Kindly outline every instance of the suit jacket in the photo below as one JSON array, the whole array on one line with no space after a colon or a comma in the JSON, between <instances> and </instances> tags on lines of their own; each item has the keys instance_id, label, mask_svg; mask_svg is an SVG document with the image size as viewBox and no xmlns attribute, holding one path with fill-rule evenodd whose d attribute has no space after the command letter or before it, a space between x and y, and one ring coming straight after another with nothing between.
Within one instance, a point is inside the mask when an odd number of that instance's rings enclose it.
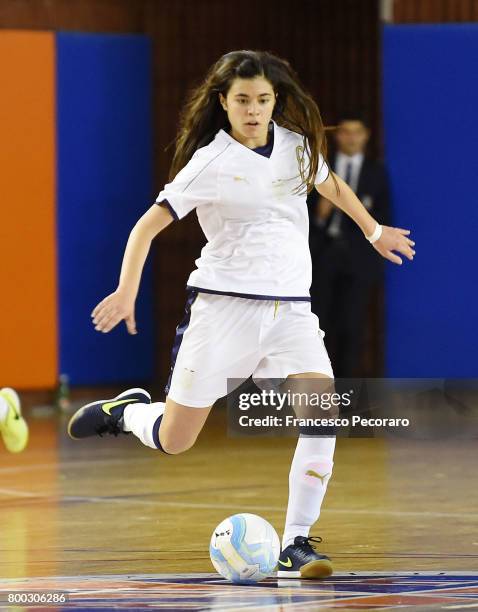
<instances>
[{"instance_id":1,"label":"suit jacket","mask_svg":"<svg viewBox=\"0 0 478 612\"><path fill-rule=\"evenodd\" d=\"M337 238L328 235L327 230L332 220L334 211L339 209L334 207L324 226L318 227L314 219L315 212L320 196L315 189L308 197L310 224L310 239L313 262L319 259L324 249L331 248L340 243L340 248L350 250L352 255L351 260L351 266L355 268L371 279L380 278L383 272L383 259L375 250L365 238L361 230L351 218L339 211L341 218L341 235ZM390 192L388 175L383 162L365 157L360 171L356 195L372 215L381 224L390 225ZM336 154L329 160L333 171L336 166Z\"/></svg>"}]
</instances>

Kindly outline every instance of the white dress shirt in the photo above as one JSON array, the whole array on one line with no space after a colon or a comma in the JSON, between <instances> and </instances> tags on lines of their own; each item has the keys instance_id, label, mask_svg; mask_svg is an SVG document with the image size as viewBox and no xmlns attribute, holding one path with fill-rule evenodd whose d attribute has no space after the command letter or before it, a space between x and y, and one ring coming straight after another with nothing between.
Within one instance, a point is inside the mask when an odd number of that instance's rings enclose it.
<instances>
[{"instance_id":1,"label":"white dress shirt","mask_svg":"<svg viewBox=\"0 0 478 612\"><path fill-rule=\"evenodd\" d=\"M336 167L335 171L341 178L345 180L347 167L350 162L352 165L352 169L351 180L349 185L354 192L357 191L360 172L364 158L364 154L360 152L352 156L349 156L339 151L336 158Z\"/></svg>"}]
</instances>

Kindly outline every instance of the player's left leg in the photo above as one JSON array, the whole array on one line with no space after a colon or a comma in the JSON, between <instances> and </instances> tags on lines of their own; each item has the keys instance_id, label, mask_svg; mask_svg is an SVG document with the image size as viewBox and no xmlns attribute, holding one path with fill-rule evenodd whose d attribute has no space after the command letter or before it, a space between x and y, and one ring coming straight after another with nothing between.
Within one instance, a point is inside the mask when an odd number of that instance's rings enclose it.
<instances>
[{"instance_id":1,"label":"player's left leg","mask_svg":"<svg viewBox=\"0 0 478 612\"><path fill-rule=\"evenodd\" d=\"M332 471L335 445L335 429L301 429L289 475L289 498L281 553L278 570L278 577L305 578L326 577L332 573L332 565L328 558L317 553L313 545L321 539L309 539L310 528L319 518L321 506ZM328 392L333 384L333 370L323 340L323 335L317 316L311 312L310 303L305 302L285 301L275 306L274 311L264 323L263 339L264 355L254 373L254 379L273 379L282 381L281 392L290 393L289 397L304 397L303 393ZM294 411L298 417L336 416L329 413L317 415L318 407L312 401L298 406L294 401Z\"/></svg>"},{"instance_id":2,"label":"player's left leg","mask_svg":"<svg viewBox=\"0 0 478 612\"><path fill-rule=\"evenodd\" d=\"M309 533L312 526L318 520L329 480L332 474L335 443L335 436L307 435L301 434L298 440L289 475L289 495L285 525L282 543L282 551L279 562L278 577L311 578L323 578L332 574L332 564L328 557L317 552L314 543L320 543L321 538L310 538ZM287 380L296 379L331 379L325 374L306 372L289 376Z\"/></svg>"},{"instance_id":3,"label":"player's left leg","mask_svg":"<svg viewBox=\"0 0 478 612\"><path fill-rule=\"evenodd\" d=\"M24 450L28 442L28 426L21 413L21 405L19 397L15 390L10 388L4 388L0 390L0 434L7 449L14 454Z\"/></svg>"}]
</instances>

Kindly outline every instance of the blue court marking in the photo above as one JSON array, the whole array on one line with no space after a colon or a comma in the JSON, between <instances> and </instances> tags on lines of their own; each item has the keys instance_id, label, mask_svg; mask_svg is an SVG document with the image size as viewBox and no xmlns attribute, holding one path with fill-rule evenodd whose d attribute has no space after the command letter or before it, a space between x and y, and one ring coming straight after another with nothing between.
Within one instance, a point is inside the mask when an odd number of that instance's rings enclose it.
<instances>
[{"instance_id":1,"label":"blue court marking","mask_svg":"<svg viewBox=\"0 0 478 612\"><path fill-rule=\"evenodd\" d=\"M478 605L478 572L346 572L321 581L284 580L273 577L254 585L246 586L231 584L216 574L143 574L67 577L52 577L0 580L0 602L4 602L5 594L13 590L56 590L69 592L69 602L61 607L65 610L129 610L150 610L154 608L164 610L225 610L233 608L254 609L280 606L282 610L306 610L314 606L325 606L329 609L338 608L395 609L420 605L436 610L458 609L464 606ZM25 606L24 610L34 610Z\"/></svg>"}]
</instances>

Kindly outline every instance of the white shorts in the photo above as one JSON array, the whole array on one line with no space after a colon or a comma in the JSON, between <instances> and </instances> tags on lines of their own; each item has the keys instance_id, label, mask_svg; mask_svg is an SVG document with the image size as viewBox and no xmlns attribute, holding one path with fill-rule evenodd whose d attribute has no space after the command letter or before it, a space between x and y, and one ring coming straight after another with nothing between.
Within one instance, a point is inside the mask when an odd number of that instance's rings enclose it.
<instances>
[{"instance_id":1,"label":"white shorts","mask_svg":"<svg viewBox=\"0 0 478 612\"><path fill-rule=\"evenodd\" d=\"M228 389L228 379L237 379L236 387L252 375L253 379L286 379L288 375L309 372L318 372L333 378L333 370L323 340L324 332L320 329L318 317L311 312L310 301L281 301L235 297L224 295L190 291L185 318L177 328L172 354L171 374L166 390L170 398L180 404L193 407L206 407L233 390L230 383Z\"/></svg>"}]
</instances>

